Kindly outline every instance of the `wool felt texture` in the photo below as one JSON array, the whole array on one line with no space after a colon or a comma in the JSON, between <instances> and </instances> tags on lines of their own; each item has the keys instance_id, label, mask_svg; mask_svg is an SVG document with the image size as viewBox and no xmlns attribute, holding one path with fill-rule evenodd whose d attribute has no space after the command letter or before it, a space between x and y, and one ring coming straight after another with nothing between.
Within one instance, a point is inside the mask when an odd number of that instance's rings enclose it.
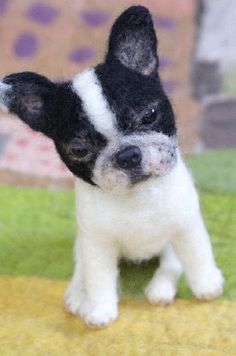
<instances>
[{"instance_id":1,"label":"wool felt texture","mask_svg":"<svg viewBox=\"0 0 236 356\"><path fill-rule=\"evenodd\" d=\"M0 274L15 276L22 275L36 275L56 279L69 279L72 271L72 255L73 243L76 231L74 216L73 192L50 192L43 190L0 187L1 204L5 207L0 212L1 231L0 236ZM235 235L236 229L236 195L204 193L201 196L201 204L208 229L210 233L214 251L218 263L222 268L226 281L224 293L224 298L236 300L236 277L235 273L236 247ZM151 278L158 263L156 259L141 264L121 263L121 281L122 291L126 294L134 296L142 296L144 287ZM180 298L191 298L191 293L184 280L182 279L178 294Z\"/></svg>"},{"instance_id":2,"label":"wool felt texture","mask_svg":"<svg viewBox=\"0 0 236 356\"><path fill-rule=\"evenodd\" d=\"M140 153L140 159L131 167L116 165L115 152L103 150L110 144L115 146L114 150L120 149L121 142L113 138L122 131L122 136L134 134L138 131L141 135L159 133L172 137L176 134L175 120L171 105L164 91L157 71L158 65L157 40L152 17L148 9L142 6L131 6L120 15L112 26L108 44L108 51L104 63L94 68L75 76L71 82L54 83L45 77L36 73L30 72L13 73L3 78L1 100L2 105L17 116L34 130L39 131L53 139L56 148L63 161L73 174L91 184L101 186L101 180L118 179L113 172L113 177L107 177L113 168L124 170L123 174L125 181L130 180L132 185L154 174L154 168L150 172L145 166L141 159L145 152ZM175 151L171 153L164 153L160 159L156 157L155 162L159 160L164 163L160 169L166 171L175 160ZM104 162L99 165L97 162L101 155L106 155ZM108 133L108 128L114 112L113 124ZM158 135L153 139L159 144ZM107 122L101 128L101 120ZM123 146L130 143L124 141ZM170 152L167 146L166 151Z\"/></svg>"},{"instance_id":3,"label":"wool felt texture","mask_svg":"<svg viewBox=\"0 0 236 356\"><path fill-rule=\"evenodd\" d=\"M19 72L27 70L36 71L54 80L65 78L69 79L82 70L102 61L104 54L104 48L109 30L116 17L133 2L122 1L118 2L114 0L102 3L98 0L88 0L84 3L76 1L66 2L55 0L48 0L42 4L33 0L22 1L12 0L10 1L2 1L1 11L1 33L3 38L0 74L1 79L8 73ZM188 149L194 145L197 134L193 128L198 118L196 114L198 104L191 99L190 92L190 85L188 80L189 66L192 50L192 39L194 35L195 21L195 0L181 0L181 3L175 3L171 0L160 0L152 3L143 1L142 5L149 7L154 16L155 24L159 39L160 67L162 78L168 91L171 96L178 114L178 119L181 130L182 141Z\"/></svg>"},{"instance_id":4,"label":"wool felt texture","mask_svg":"<svg viewBox=\"0 0 236 356\"><path fill-rule=\"evenodd\" d=\"M1 204L5 208L0 210L0 247L0 274L16 276L21 275L38 275L44 277L58 279L69 279L72 269L72 253L73 243L76 232L76 225L74 217L74 192L59 192L36 189L25 189L5 187L0 187ZM236 277L235 273L236 245L235 239L236 225L235 164L236 150L219 150L191 156L188 162L201 193L201 206L206 224L211 236L214 251L218 263L222 268L226 280L224 298L236 300ZM139 296L143 294L143 288L150 279L157 265L157 260L152 261L138 265L127 263L121 265L121 278L122 290L126 295ZM182 279L178 295L182 298L189 298L191 293Z\"/></svg>"},{"instance_id":5,"label":"wool felt texture","mask_svg":"<svg viewBox=\"0 0 236 356\"><path fill-rule=\"evenodd\" d=\"M156 260L138 265L123 263L121 269L122 294L119 320L108 328L99 330L89 330L80 319L67 313L63 308L62 298L67 282L58 280L69 279L72 267L72 248L75 229L73 198L73 192L57 192L41 190L0 187L1 202L5 208L0 210L1 231L0 236L0 291L0 340L0 352L3 356L24 354L29 355L117 355L121 353L125 355L209 355L236 354L236 289L235 264L236 200L234 178L235 150L209 152L191 157L189 162L201 191L201 204L208 229L211 233L214 251L218 262L222 269L226 280L224 295L221 299L208 303L196 301L182 279L176 303L166 308L150 306L142 297L142 289L149 280L157 264ZM215 171L215 162L218 163L217 175ZM211 190L208 184L212 179Z\"/></svg>"}]
</instances>

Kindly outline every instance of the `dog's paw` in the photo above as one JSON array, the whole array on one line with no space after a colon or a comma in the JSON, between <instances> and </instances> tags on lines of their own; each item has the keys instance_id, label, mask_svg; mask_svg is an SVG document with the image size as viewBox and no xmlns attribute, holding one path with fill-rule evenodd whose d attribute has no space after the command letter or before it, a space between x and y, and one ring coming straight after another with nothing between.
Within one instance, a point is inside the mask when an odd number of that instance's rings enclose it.
<instances>
[{"instance_id":1,"label":"dog's paw","mask_svg":"<svg viewBox=\"0 0 236 356\"><path fill-rule=\"evenodd\" d=\"M80 315L84 320L88 326L92 327L99 328L105 327L112 323L117 317L118 315L118 311L117 304L111 303L97 303L86 301L84 301L81 306L80 309Z\"/></svg>"},{"instance_id":2,"label":"dog's paw","mask_svg":"<svg viewBox=\"0 0 236 356\"><path fill-rule=\"evenodd\" d=\"M206 274L193 285L192 286L192 290L194 294L198 299L205 300L210 300L216 298L222 294L223 292L223 287L224 279L221 272L218 268L214 268L210 273Z\"/></svg>"},{"instance_id":3,"label":"dog's paw","mask_svg":"<svg viewBox=\"0 0 236 356\"><path fill-rule=\"evenodd\" d=\"M163 277L161 277L154 280L149 284L145 290L145 296L149 303L153 305L168 305L174 302L175 295L176 293L176 289L172 282L168 279Z\"/></svg>"},{"instance_id":4,"label":"dog's paw","mask_svg":"<svg viewBox=\"0 0 236 356\"><path fill-rule=\"evenodd\" d=\"M81 288L72 283L71 283L67 289L64 296L64 303L66 310L72 313L72 314L79 315L80 313L80 307L82 303L84 296Z\"/></svg>"}]
</instances>

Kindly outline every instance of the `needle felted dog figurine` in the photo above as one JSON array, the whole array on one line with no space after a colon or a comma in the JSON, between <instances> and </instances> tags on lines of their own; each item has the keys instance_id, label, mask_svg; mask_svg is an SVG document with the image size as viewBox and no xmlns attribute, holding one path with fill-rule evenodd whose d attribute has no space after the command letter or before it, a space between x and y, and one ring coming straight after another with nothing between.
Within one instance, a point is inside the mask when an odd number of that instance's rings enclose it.
<instances>
[{"instance_id":1,"label":"needle felted dog figurine","mask_svg":"<svg viewBox=\"0 0 236 356\"><path fill-rule=\"evenodd\" d=\"M178 278L184 269L190 288L198 299L213 299L222 293L223 278L215 263L210 242L199 209L198 197L191 178L181 157L177 141L175 120L171 105L162 87L158 74L157 41L151 16L148 10L141 6L133 6L126 10L115 22L111 30L105 62L76 75L70 82L55 83L36 73L26 72L8 75L0 84L0 99L3 106L18 116L34 130L40 131L52 139L60 156L70 170L76 176L77 216L79 229L75 250L75 268L73 277L65 296L66 307L73 313L81 316L89 325L104 326L116 319L118 314L118 262L121 257L138 261L149 259L160 254L160 265L145 292L147 300L152 304L171 304L175 298Z\"/></svg>"}]
</instances>

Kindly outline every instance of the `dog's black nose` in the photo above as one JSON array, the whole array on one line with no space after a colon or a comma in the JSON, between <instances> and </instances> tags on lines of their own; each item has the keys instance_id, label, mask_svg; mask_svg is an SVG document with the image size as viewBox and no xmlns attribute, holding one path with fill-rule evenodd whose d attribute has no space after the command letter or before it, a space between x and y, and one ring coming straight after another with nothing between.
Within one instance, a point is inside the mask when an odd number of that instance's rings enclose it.
<instances>
[{"instance_id":1,"label":"dog's black nose","mask_svg":"<svg viewBox=\"0 0 236 356\"><path fill-rule=\"evenodd\" d=\"M141 162L142 158L141 150L136 146L128 146L124 148L115 155L116 162L120 168L128 169L132 168L136 166Z\"/></svg>"}]
</instances>

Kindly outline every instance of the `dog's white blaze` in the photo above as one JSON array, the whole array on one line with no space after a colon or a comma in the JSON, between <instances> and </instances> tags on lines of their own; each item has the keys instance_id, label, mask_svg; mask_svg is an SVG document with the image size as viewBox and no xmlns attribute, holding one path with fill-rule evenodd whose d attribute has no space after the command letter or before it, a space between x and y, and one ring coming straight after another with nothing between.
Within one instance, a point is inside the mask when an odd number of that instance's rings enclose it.
<instances>
[{"instance_id":1,"label":"dog's white blaze","mask_svg":"<svg viewBox=\"0 0 236 356\"><path fill-rule=\"evenodd\" d=\"M93 68L90 68L75 76L73 80L73 86L75 91L79 96L83 103L83 107L89 118L90 122L94 125L95 129L107 137L112 137L117 134L115 114L109 109L109 106L102 92L101 84L100 83Z\"/></svg>"}]
</instances>

